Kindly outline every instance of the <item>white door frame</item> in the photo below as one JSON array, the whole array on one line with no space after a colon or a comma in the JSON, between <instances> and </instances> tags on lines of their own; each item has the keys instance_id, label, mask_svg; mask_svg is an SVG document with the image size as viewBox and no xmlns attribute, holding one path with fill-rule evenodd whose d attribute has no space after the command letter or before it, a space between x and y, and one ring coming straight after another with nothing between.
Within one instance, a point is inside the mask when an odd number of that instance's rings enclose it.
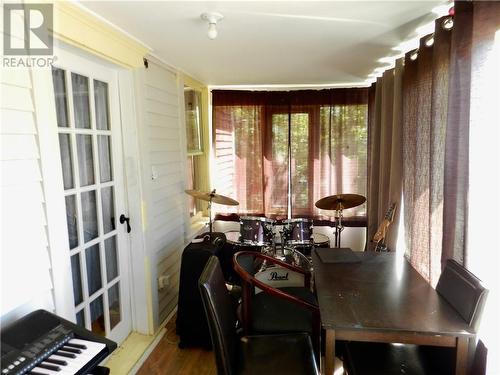
<instances>
[{"instance_id":1,"label":"white door frame","mask_svg":"<svg viewBox=\"0 0 500 375\"><path fill-rule=\"evenodd\" d=\"M132 301L132 319L134 331L148 335L154 334L153 306L152 288L155 284L152 279L150 258L147 252L146 241L147 214L145 210L142 167L145 160L141 160L140 131L141 122L138 114L141 109L135 107L139 104L135 97L139 94L135 81L134 72L122 69L119 73L119 88L123 145L126 194L128 201L128 207L131 224L135 226L129 236L130 242L131 291Z\"/></svg>"},{"instance_id":2,"label":"white door frame","mask_svg":"<svg viewBox=\"0 0 500 375\"><path fill-rule=\"evenodd\" d=\"M68 249L68 236L66 228L66 212L64 198L62 171L60 167L60 155L52 76L50 69L33 69L33 93L38 127L42 180L46 201L47 224L54 290L55 313L74 322L73 294L70 259ZM132 329L144 333L150 333L147 311L151 309L150 299L145 301L141 297L146 295L146 288L140 288L149 284L144 271L144 247L143 225L141 211L137 209L137 204L132 204L127 211L128 202L140 202L140 182L137 190L129 189L129 180L140 181L140 170L133 162L138 163L138 146L134 148L128 147L136 141L137 125L134 105L135 101L132 82L133 73L71 46L63 45L62 50L56 47L55 54L69 52L95 63L106 66L114 70L117 77L119 101L114 104L118 106L119 118L114 121L122 127L122 139L115 140L122 143L123 177L125 209L131 219L133 230L121 251L126 251L129 259L128 267ZM135 261L143 255L142 261L138 265Z\"/></svg>"}]
</instances>

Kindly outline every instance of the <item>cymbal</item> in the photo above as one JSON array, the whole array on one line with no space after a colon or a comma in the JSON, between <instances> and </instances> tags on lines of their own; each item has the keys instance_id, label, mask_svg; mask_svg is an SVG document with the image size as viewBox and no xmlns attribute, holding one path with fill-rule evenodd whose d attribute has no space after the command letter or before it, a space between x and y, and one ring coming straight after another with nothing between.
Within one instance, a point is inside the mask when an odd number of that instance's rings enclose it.
<instances>
[{"instance_id":1,"label":"cymbal","mask_svg":"<svg viewBox=\"0 0 500 375\"><path fill-rule=\"evenodd\" d=\"M234 206L239 205L239 202L231 198L218 194L210 192L202 192L195 190L185 190L185 192L189 195L193 196L194 198L206 201L211 201L218 204L225 205Z\"/></svg>"},{"instance_id":2,"label":"cymbal","mask_svg":"<svg viewBox=\"0 0 500 375\"><path fill-rule=\"evenodd\" d=\"M328 210L335 210L346 209L358 206L364 203L367 200L364 196L356 194L338 194L336 195L328 196L320 199L314 204L318 208Z\"/></svg>"}]
</instances>

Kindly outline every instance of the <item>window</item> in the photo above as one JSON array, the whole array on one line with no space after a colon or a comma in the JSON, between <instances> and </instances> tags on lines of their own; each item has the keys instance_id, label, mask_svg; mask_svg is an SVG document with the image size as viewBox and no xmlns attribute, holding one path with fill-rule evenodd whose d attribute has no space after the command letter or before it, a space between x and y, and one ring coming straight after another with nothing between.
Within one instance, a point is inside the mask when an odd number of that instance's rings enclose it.
<instances>
[{"instance_id":1,"label":"window","mask_svg":"<svg viewBox=\"0 0 500 375\"><path fill-rule=\"evenodd\" d=\"M204 160L202 142L201 117L201 92L185 85L184 89L185 111L186 139L187 154L186 175L186 189L191 190L202 190L200 180L199 171L201 164ZM196 201L193 197L188 196L188 203L189 215L193 218L202 210L201 203Z\"/></svg>"},{"instance_id":2,"label":"window","mask_svg":"<svg viewBox=\"0 0 500 375\"><path fill-rule=\"evenodd\" d=\"M367 89L332 90L291 92L241 92L217 90L213 92L213 114L215 162L215 186L218 192L238 200L241 204L237 207L239 214L262 214L272 217L328 216L313 205L320 198L334 194L351 193L366 195L367 155ZM363 205L344 212L345 216L365 216L367 206ZM231 212L235 207L216 207L220 211Z\"/></svg>"},{"instance_id":3,"label":"window","mask_svg":"<svg viewBox=\"0 0 500 375\"><path fill-rule=\"evenodd\" d=\"M201 131L201 92L186 86L184 88L185 110L186 133L187 145L187 152L189 156L199 155L203 153Z\"/></svg>"}]
</instances>

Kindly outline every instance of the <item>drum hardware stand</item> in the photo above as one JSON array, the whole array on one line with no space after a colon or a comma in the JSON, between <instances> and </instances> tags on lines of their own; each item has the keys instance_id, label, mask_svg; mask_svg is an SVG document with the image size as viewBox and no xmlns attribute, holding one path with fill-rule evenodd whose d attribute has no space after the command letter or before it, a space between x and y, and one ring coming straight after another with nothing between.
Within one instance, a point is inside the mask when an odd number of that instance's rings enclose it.
<instances>
[{"instance_id":1,"label":"drum hardware stand","mask_svg":"<svg viewBox=\"0 0 500 375\"><path fill-rule=\"evenodd\" d=\"M212 200L216 193L216 189L213 189L210 193L210 198L208 202L209 223L209 230L210 236L212 233L212 217L211 213L212 205Z\"/></svg>"},{"instance_id":2,"label":"drum hardware stand","mask_svg":"<svg viewBox=\"0 0 500 375\"><path fill-rule=\"evenodd\" d=\"M336 211L335 230L335 234L334 232L335 238L335 242L334 244L335 248L340 248L341 240L341 232L342 232L344 228L342 224L343 210L342 204L340 202Z\"/></svg>"},{"instance_id":3,"label":"drum hardware stand","mask_svg":"<svg viewBox=\"0 0 500 375\"><path fill-rule=\"evenodd\" d=\"M231 198L222 195L216 194L216 189L214 189L210 192L203 192L195 190L185 190L185 193L193 197L193 198L208 202L209 226L209 234L211 235L213 231L212 220L212 204L215 203L225 205L234 206L239 205L239 202Z\"/></svg>"},{"instance_id":4,"label":"drum hardware stand","mask_svg":"<svg viewBox=\"0 0 500 375\"><path fill-rule=\"evenodd\" d=\"M339 248L341 244L341 233L345 227L342 224L343 213L343 209L353 208L362 204L366 202L366 198L358 194L339 194L335 195L329 196L320 199L314 204L317 208L325 210L336 210L335 225L335 233L334 231L335 239L335 247Z\"/></svg>"},{"instance_id":5,"label":"drum hardware stand","mask_svg":"<svg viewBox=\"0 0 500 375\"><path fill-rule=\"evenodd\" d=\"M284 248L284 231L279 231L281 240L280 243L279 250L276 250L276 244L273 244L273 245L275 249L274 253L276 258L280 260L284 260L285 259Z\"/></svg>"}]
</instances>

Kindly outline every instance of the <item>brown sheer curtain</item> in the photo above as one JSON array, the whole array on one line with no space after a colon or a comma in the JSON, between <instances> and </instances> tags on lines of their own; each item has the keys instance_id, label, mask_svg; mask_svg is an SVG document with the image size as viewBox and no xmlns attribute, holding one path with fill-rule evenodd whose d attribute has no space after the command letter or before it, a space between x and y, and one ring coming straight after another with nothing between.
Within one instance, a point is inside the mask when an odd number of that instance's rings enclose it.
<instances>
[{"instance_id":1,"label":"brown sheer curtain","mask_svg":"<svg viewBox=\"0 0 500 375\"><path fill-rule=\"evenodd\" d=\"M264 187L265 183L264 176L265 162L263 151L265 146L263 142L265 113L263 105L257 101L240 100L236 97L223 97L222 104L218 99L217 94L213 97L213 117L215 126L213 128L213 141L215 157L214 186L219 194L225 195L240 201L240 213L249 214L264 213ZM230 207L218 206L213 208L220 212L233 211Z\"/></svg>"},{"instance_id":2,"label":"brown sheer curtain","mask_svg":"<svg viewBox=\"0 0 500 375\"><path fill-rule=\"evenodd\" d=\"M239 213L248 214L264 213L268 217L286 218L289 208L293 217L317 217L322 215L313 205L317 200L328 195L340 193L355 193L366 195L367 99L367 89L334 89L330 90L307 90L283 92L213 90L213 137L216 163L215 184L218 192L233 197L240 202ZM347 211L346 215L365 215L365 207L361 207Z\"/></svg>"},{"instance_id":3,"label":"brown sheer curtain","mask_svg":"<svg viewBox=\"0 0 500 375\"><path fill-rule=\"evenodd\" d=\"M310 202L310 212L315 216L319 217L326 216L324 211L319 210L313 205L316 201L323 197L335 194L350 193L366 196L367 172L367 152L368 132L367 128L368 114L368 90L365 89L339 99L330 106L321 108L318 118L319 124L315 132L315 152L314 161L316 162L313 198ZM366 216L366 204L344 211L344 216Z\"/></svg>"},{"instance_id":4,"label":"brown sheer curtain","mask_svg":"<svg viewBox=\"0 0 500 375\"><path fill-rule=\"evenodd\" d=\"M410 57L412 53L407 53L405 57L405 67L403 75L403 189L405 217L405 233L407 254L413 266L432 284L436 283L441 271L441 239L443 235L443 187L445 182L444 173L445 169L444 162L447 125L448 89L451 32L441 28L444 17L436 21L435 33L421 39L417 59L413 61ZM424 43L432 36L435 42L430 48Z\"/></svg>"},{"instance_id":5,"label":"brown sheer curtain","mask_svg":"<svg viewBox=\"0 0 500 375\"><path fill-rule=\"evenodd\" d=\"M402 96L401 92L402 88L403 59L398 59L394 68L385 72L370 89L369 97L368 156L368 190L367 194L368 238L372 239L392 202L396 204L396 211L392 225L386 237L386 244L391 251L396 251L397 236L401 206L402 182L402 128L401 124Z\"/></svg>"}]
</instances>

